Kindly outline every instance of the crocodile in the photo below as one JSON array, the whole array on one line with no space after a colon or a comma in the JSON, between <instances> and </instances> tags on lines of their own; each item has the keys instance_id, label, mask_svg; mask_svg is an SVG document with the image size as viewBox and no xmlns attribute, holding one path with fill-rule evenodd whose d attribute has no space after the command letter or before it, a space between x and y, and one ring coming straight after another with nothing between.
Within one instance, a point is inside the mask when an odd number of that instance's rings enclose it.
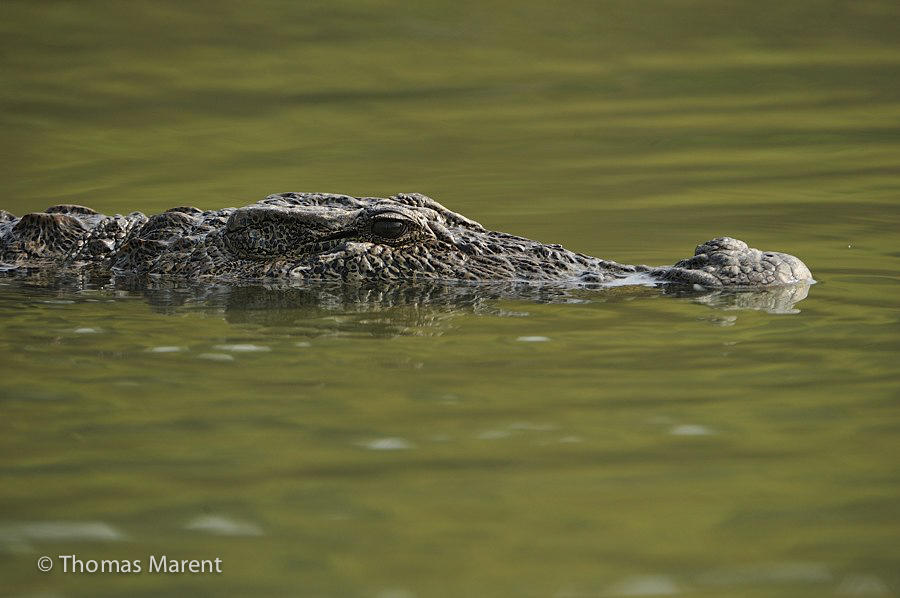
<instances>
[{"instance_id":1,"label":"crocodile","mask_svg":"<svg viewBox=\"0 0 900 598\"><path fill-rule=\"evenodd\" d=\"M0 209L0 272L28 274L41 271L88 272L234 282L267 280L292 281L509 281L587 285L643 283L668 283L698 288L751 289L812 282L811 272L798 258L785 253L757 250L732 237L719 237L698 245L693 255L670 266L627 265L567 250L563 247L491 230L419 193L399 194L389 198L361 197L327 193L279 193L245 207L208 210L182 206L149 217L139 212L109 217L80 205L59 205L18 218Z\"/></svg>"}]
</instances>

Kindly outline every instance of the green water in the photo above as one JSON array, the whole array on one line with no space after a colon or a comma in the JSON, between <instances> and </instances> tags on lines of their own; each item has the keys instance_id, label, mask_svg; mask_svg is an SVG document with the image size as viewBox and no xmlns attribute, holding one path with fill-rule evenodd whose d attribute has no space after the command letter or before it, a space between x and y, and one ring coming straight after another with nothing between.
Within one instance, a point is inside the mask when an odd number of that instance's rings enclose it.
<instances>
[{"instance_id":1,"label":"green water","mask_svg":"<svg viewBox=\"0 0 900 598\"><path fill-rule=\"evenodd\" d=\"M734 309L745 302L673 295L649 288L570 293L553 301L479 298L476 291L452 301L359 300L348 290L44 285L0 278L0 594L15 596L285 595L396 598L462 596L894 596L900 593L900 435L898 356L900 352L900 10L895 2L424 2L6 2L0 4L0 207L19 215L58 203L82 203L108 213L151 212L186 203L206 208L244 205L279 191L330 191L369 196L420 190L485 225L628 263L672 263L712 236L727 234L804 258L819 282L790 310ZM140 574L63 573L59 554L86 559L139 559ZM179 559L223 559L220 574L148 573L150 554ZM53 572L37 571L41 555L53 557Z\"/></svg>"}]
</instances>

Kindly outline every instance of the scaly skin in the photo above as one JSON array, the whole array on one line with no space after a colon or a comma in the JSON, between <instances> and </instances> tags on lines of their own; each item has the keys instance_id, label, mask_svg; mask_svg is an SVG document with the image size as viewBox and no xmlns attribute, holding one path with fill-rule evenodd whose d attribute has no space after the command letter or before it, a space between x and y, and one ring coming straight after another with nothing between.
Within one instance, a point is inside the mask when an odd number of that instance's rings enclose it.
<instances>
[{"instance_id":1,"label":"scaly skin","mask_svg":"<svg viewBox=\"0 0 900 598\"><path fill-rule=\"evenodd\" d=\"M233 282L263 280L352 281L443 280L548 282L578 285L612 282L630 277L713 288L760 288L812 281L811 273L797 257L782 253L758 251L738 240L723 236L699 245L694 255L671 266L626 265L572 252L561 247L489 230L421 194L402 194L389 198L362 198L322 193L282 193L243 208L206 211L184 206L148 217L138 212L108 217L81 206L62 205L18 218L0 210L0 272L52 270L174 277L189 280L213 279Z\"/></svg>"}]
</instances>

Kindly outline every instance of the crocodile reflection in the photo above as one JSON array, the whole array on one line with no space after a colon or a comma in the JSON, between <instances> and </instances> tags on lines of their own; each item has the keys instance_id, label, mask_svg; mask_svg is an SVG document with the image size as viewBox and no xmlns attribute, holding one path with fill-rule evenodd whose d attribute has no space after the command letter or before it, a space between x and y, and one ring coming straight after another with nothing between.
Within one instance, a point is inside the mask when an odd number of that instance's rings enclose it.
<instances>
[{"instance_id":1,"label":"crocodile reflection","mask_svg":"<svg viewBox=\"0 0 900 598\"><path fill-rule=\"evenodd\" d=\"M239 286L225 285L180 287L171 285L131 286L130 290L142 294L157 311L178 312L187 309L220 313L228 322L282 325L302 321L312 316L347 314L375 316L382 315L392 321L414 326L426 326L440 323L457 312L499 316L518 316L516 304L612 303L644 297L667 296L677 300L694 302L719 310L754 310L777 314L798 313L796 304L806 298L809 285L794 285L750 291L712 290L693 290L663 286L635 286L579 288L511 283L481 284L451 284L417 283L413 284L378 285L320 284L301 287L283 286ZM130 288L121 282L119 288Z\"/></svg>"},{"instance_id":2,"label":"crocodile reflection","mask_svg":"<svg viewBox=\"0 0 900 598\"><path fill-rule=\"evenodd\" d=\"M718 312L729 312L732 320L736 311L755 310L778 314L798 313L797 304L807 297L809 285L791 285L752 290L701 290L663 285L630 285L622 286L586 285L576 288L566 285L533 284L509 282L487 283L442 283L426 282L366 285L324 283L299 286L281 285L183 284L170 280L151 280L141 277L78 277L55 274L51 276L6 280L2 285L34 298L52 297L76 302L104 297L108 300L143 300L156 312L166 314L195 314L207 317L219 317L230 323L269 326L313 327L312 333L345 329L349 331L383 335L437 333L458 315L472 314L499 317L516 317L526 311L529 304L615 303L662 296L678 301L697 303Z\"/></svg>"}]
</instances>

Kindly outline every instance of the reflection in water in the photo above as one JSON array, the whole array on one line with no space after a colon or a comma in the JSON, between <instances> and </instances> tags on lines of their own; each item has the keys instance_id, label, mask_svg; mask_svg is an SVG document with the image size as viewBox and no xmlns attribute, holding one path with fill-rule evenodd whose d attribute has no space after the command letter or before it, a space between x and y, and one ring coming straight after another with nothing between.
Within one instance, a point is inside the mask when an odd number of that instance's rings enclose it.
<instances>
[{"instance_id":1,"label":"reflection in water","mask_svg":"<svg viewBox=\"0 0 900 598\"><path fill-rule=\"evenodd\" d=\"M418 327L436 324L445 316L458 312L503 316L520 315L503 309L498 301L517 301L550 304L605 302L655 296L669 296L702 304L720 310L759 310L777 314L799 314L796 304L807 297L810 284L800 284L749 291L694 289L665 285L652 286L588 285L573 286L516 282L474 283L453 281L444 283L427 281L389 284L304 283L303 287L280 283L243 286L224 284L189 284L173 281L121 277L88 281L70 278L9 280L12 285L76 295L87 290L121 296L141 295L155 310L165 313L188 310L197 310L224 315L226 321L233 323L284 324L307 319L323 312L362 313L390 311L390 320ZM255 349L237 347L226 350L238 351ZM165 352L169 347L155 347L156 352ZM85 333L93 330L78 329Z\"/></svg>"},{"instance_id":2,"label":"reflection in water","mask_svg":"<svg viewBox=\"0 0 900 598\"><path fill-rule=\"evenodd\" d=\"M187 304L223 308L228 322L272 322L303 318L305 311L375 312L390 309L393 319L408 319L410 324L421 326L436 322L435 315L460 311L501 316L517 315L499 308L497 301L518 301L554 304L613 301L653 295L666 295L683 298L721 310L761 310L769 313L788 314L800 313L795 305L807 297L809 285L803 284L753 291L689 290L665 287L597 287L590 289L548 285L533 285L521 283L459 284L414 283L389 286L325 285L299 288L289 287L238 286L194 287L187 296L172 289L167 293L158 288L146 291L151 304L164 308Z\"/></svg>"},{"instance_id":3,"label":"reflection in water","mask_svg":"<svg viewBox=\"0 0 900 598\"><path fill-rule=\"evenodd\" d=\"M696 302L723 310L758 310L774 314L795 314L801 311L794 306L807 297L811 285L805 283L771 288L761 291L713 291L697 293L693 298Z\"/></svg>"},{"instance_id":4,"label":"reflection in water","mask_svg":"<svg viewBox=\"0 0 900 598\"><path fill-rule=\"evenodd\" d=\"M822 583L831 581L833 576L828 567L823 563L811 562L777 562L771 563L748 564L704 572L698 577L698 581L704 585L721 586L735 586L791 582Z\"/></svg>"},{"instance_id":5,"label":"reflection in water","mask_svg":"<svg viewBox=\"0 0 900 598\"><path fill-rule=\"evenodd\" d=\"M203 532L218 535L231 536L258 536L263 535L262 529L256 524L249 522L235 520L225 516L208 514L198 516L190 520L184 527L186 530Z\"/></svg>"},{"instance_id":6,"label":"reflection in water","mask_svg":"<svg viewBox=\"0 0 900 598\"><path fill-rule=\"evenodd\" d=\"M98 521L43 521L41 522L29 522L0 524L0 552L16 552L32 550L32 543L37 542L49 543L79 540L83 541L100 542L119 541L125 539L126 535L107 523Z\"/></svg>"}]
</instances>

